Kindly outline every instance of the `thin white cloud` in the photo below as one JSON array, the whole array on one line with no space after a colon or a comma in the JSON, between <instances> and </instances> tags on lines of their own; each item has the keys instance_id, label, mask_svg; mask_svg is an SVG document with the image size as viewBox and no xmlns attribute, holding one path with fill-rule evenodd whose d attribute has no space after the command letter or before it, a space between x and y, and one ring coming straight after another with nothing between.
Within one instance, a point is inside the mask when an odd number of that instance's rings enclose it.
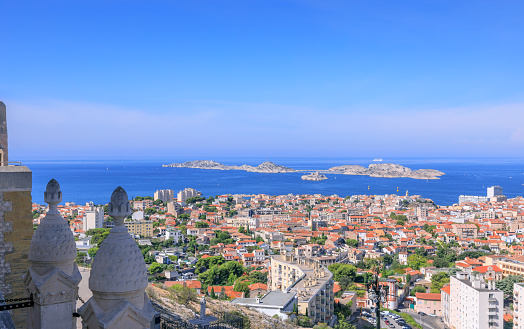
<instances>
[{"instance_id":1,"label":"thin white cloud","mask_svg":"<svg viewBox=\"0 0 524 329\"><path fill-rule=\"evenodd\" d=\"M31 156L59 158L80 157L138 157L153 156L162 157L202 155L219 156L240 156L261 154L315 156L354 156L374 154L405 156L456 156L461 155L488 156L515 156L515 149L524 147L524 131L520 125L524 120L524 104L417 111L371 112L351 110L336 113L317 109L278 105L248 104L229 102L197 104L188 104L186 109L155 111L148 109L131 109L106 105L52 101L28 103L7 101L11 151L23 157Z\"/></svg>"}]
</instances>

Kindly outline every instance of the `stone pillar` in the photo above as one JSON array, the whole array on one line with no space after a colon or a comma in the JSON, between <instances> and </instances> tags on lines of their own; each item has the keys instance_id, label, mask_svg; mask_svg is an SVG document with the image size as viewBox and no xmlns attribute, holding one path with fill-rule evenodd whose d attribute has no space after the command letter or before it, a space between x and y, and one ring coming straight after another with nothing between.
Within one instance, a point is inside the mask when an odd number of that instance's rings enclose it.
<instances>
[{"instance_id":1,"label":"stone pillar","mask_svg":"<svg viewBox=\"0 0 524 329\"><path fill-rule=\"evenodd\" d=\"M147 285L147 274L145 261L137 244L130 235L124 223L124 219L131 214L130 206L127 194L123 188L119 187L112 194L108 207L108 214L114 218L114 227L101 245L93 261L89 282L89 287L93 295L78 311L81 316L84 329L140 329L151 328L151 323L155 314L155 310L145 292Z\"/></svg>"},{"instance_id":2,"label":"stone pillar","mask_svg":"<svg viewBox=\"0 0 524 329\"><path fill-rule=\"evenodd\" d=\"M62 195L58 182L53 179L48 184L44 194L45 202L49 204L49 210L35 232L31 241L29 252L30 267L24 277L27 289L34 296L35 306L28 311L28 327L37 329L76 329L76 318L72 316L76 311L76 302L78 294L78 285L81 280L81 275L75 262L77 254L75 240L67 222L59 213L57 206L62 200Z\"/></svg>"},{"instance_id":3,"label":"stone pillar","mask_svg":"<svg viewBox=\"0 0 524 329\"><path fill-rule=\"evenodd\" d=\"M6 111L6 107L4 103L0 101L0 166L7 166L8 164L8 143L7 126Z\"/></svg>"},{"instance_id":4,"label":"stone pillar","mask_svg":"<svg viewBox=\"0 0 524 329\"><path fill-rule=\"evenodd\" d=\"M22 276L29 268L28 252L33 230L31 207L32 174L28 167L22 166L0 166L0 290L5 298L10 299L29 297ZM26 329L26 309L21 309L10 311L17 329Z\"/></svg>"}]
</instances>

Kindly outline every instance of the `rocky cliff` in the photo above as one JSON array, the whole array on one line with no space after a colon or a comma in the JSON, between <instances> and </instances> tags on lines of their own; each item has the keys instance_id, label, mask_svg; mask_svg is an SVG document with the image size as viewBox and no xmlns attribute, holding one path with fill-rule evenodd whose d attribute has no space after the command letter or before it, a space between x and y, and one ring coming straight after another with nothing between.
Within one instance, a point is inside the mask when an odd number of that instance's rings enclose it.
<instances>
[{"instance_id":1,"label":"rocky cliff","mask_svg":"<svg viewBox=\"0 0 524 329\"><path fill-rule=\"evenodd\" d=\"M227 170L241 170L250 172L265 173L280 173L297 172L294 169L275 164L272 162L265 162L256 167L251 166L247 165L237 166L236 165L232 166L225 165L214 161L208 160L199 160L182 163L174 163L167 165L163 165L163 167L185 168L202 169Z\"/></svg>"},{"instance_id":2,"label":"rocky cliff","mask_svg":"<svg viewBox=\"0 0 524 329\"><path fill-rule=\"evenodd\" d=\"M368 168L357 165L348 165L333 167L328 170L333 173L352 175L366 175L372 177L397 178L405 177L403 178L426 179L439 179L439 176L445 175L445 173L431 169L423 169L415 170L396 164L380 163L382 164L371 164Z\"/></svg>"}]
</instances>

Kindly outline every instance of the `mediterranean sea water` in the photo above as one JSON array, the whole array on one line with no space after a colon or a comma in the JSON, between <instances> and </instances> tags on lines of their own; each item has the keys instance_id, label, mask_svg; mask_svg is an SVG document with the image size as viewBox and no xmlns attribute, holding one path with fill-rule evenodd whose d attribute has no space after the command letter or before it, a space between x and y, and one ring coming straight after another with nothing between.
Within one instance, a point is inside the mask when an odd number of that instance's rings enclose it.
<instances>
[{"instance_id":1,"label":"mediterranean sea water","mask_svg":"<svg viewBox=\"0 0 524 329\"><path fill-rule=\"evenodd\" d=\"M413 169L435 169L447 173L438 180L421 180L406 178L373 178L365 176L335 175L326 175L329 179L317 182L300 180L302 173L268 174L233 171L207 170L180 168L163 168L162 164L199 160L212 160L229 165L239 165L246 164L256 166L265 161L265 158L173 158L138 160L134 159L90 160L42 160L28 159L21 161L33 171L33 202L43 204L43 195L47 182L53 178L57 179L61 186L64 201L71 201L80 204L91 201L98 205L109 202L112 191L119 186L124 187L130 196L152 196L157 189L172 189L176 192L187 187L192 187L202 192L204 196L212 196L222 194L264 194L272 195L293 194L318 194L343 196L361 194L373 195L386 194L404 195L408 190L410 195L417 195L434 200L438 205L450 205L458 202L459 194L485 196L487 187L497 185L503 187L505 196L512 197L524 195L524 158L460 158L450 159L384 158L382 163L393 163L403 165ZM269 158L271 162L296 169L327 169L334 166L350 164L368 165L374 163L372 158Z\"/></svg>"}]
</instances>

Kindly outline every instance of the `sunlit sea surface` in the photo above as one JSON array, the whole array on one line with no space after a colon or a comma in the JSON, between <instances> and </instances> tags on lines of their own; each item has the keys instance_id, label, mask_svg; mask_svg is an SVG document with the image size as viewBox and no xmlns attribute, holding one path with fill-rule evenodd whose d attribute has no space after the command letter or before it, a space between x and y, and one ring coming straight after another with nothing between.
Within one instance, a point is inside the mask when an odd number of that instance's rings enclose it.
<instances>
[{"instance_id":1,"label":"sunlit sea surface","mask_svg":"<svg viewBox=\"0 0 524 329\"><path fill-rule=\"evenodd\" d=\"M434 200L438 205L450 205L458 202L459 195L486 195L486 188L493 185L503 186L505 196L511 197L524 195L524 158L464 158L460 159L402 158L384 158L382 163L392 163L404 165L412 169L437 169L447 174L438 180L420 180L405 178L373 178L365 176L335 175L326 175L329 179L317 182L300 180L302 173L268 174L233 171L207 170L180 168L163 168L162 164L199 160L213 160L229 165L239 165L246 164L256 166L265 161L265 158L228 158L174 158L139 160L57 160L49 161L29 159L21 161L33 171L33 202L43 204L43 195L47 182L52 178L57 179L61 186L63 194L63 201L72 201L79 204L92 201L96 204L104 204L109 201L112 191L119 186L124 187L130 196L152 196L157 189L172 189L176 192L187 187L195 188L207 196L223 194L267 194L271 195L294 194L315 194L343 196L361 194L373 195L384 194L396 194L403 195L408 191L410 195L417 195ZM272 162L296 169L326 169L335 166L350 164L368 165L374 163L372 158L269 158Z\"/></svg>"}]
</instances>

